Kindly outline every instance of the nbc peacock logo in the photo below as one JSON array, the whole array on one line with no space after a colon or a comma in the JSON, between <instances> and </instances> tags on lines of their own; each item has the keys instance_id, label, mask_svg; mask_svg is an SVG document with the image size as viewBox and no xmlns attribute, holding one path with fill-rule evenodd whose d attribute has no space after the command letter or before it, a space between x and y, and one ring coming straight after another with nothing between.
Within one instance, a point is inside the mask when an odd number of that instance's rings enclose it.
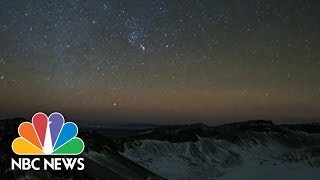
<instances>
[{"instance_id":1,"label":"nbc peacock logo","mask_svg":"<svg viewBox=\"0 0 320 180\"><path fill-rule=\"evenodd\" d=\"M13 152L19 155L78 155L82 153L84 149L84 143L81 138L76 137L78 133L78 128L76 124L72 122L65 122L64 116L61 113L55 112L49 115L49 117L45 114L41 112L35 114L32 118L32 123L28 122L24 122L19 125L18 132L20 137L16 138L12 143L12 148Z\"/></svg>"}]
</instances>

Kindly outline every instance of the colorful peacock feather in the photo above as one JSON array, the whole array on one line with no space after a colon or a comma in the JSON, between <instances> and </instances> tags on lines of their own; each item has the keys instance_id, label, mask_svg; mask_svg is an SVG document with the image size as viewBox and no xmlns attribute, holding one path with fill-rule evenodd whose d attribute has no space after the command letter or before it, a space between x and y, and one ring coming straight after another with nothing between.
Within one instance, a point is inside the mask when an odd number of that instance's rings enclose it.
<instances>
[{"instance_id":1,"label":"colorful peacock feather","mask_svg":"<svg viewBox=\"0 0 320 180\"><path fill-rule=\"evenodd\" d=\"M12 143L12 149L16 154L21 155L76 155L81 154L84 149L84 143L80 138L76 137L78 133L78 128L76 124L72 122L67 122L66 124L62 114L57 112L53 113L48 117L45 113L39 112L34 115L32 119L32 123L28 122L24 122L19 126L18 131L20 137L16 138Z\"/></svg>"}]
</instances>

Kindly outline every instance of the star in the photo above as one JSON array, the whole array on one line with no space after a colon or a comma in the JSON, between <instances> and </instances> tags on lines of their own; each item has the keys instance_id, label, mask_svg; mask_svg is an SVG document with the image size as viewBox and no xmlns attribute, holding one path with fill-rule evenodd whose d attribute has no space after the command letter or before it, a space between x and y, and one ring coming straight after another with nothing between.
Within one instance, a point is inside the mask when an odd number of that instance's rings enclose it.
<instances>
[{"instance_id":1,"label":"star","mask_svg":"<svg viewBox=\"0 0 320 180\"><path fill-rule=\"evenodd\" d=\"M140 45L140 49L141 47L142 51L145 51L146 50L144 46L141 44Z\"/></svg>"},{"instance_id":2,"label":"star","mask_svg":"<svg viewBox=\"0 0 320 180\"><path fill-rule=\"evenodd\" d=\"M141 121L152 121L152 118L175 124L177 119L193 118L197 121L206 121L213 124L216 119L230 119L230 111L234 111L233 120L273 117L277 120L280 113L282 117L320 117L319 110L311 106L319 102L320 53L318 53L320 38L317 34L320 26L316 1L269 1L258 1L243 6L237 1L224 2L208 1L169 1L159 0L140 2L135 1L113 0L99 1L59 0L40 3L29 1L10 0L10 3L1 3L0 10L0 88L1 92L0 101L5 103L9 98L14 108L7 114L20 116L29 111L37 111L39 107L45 107L49 110L59 107L78 112L80 118L89 117L107 119L123 116L132 117L141 116ZM119 107L119 102L123 108L112 115L98 110ZM33 96L37 96L29 106L25 106ZM8 109L5 104L0 105L0 109ZM196 101L197 111L193 108ZM166 115L169 118L158 118ZM283 103L287 106L279 108ZM263 104L264 108L258 108Z\"/></svg>"}]
</instances>

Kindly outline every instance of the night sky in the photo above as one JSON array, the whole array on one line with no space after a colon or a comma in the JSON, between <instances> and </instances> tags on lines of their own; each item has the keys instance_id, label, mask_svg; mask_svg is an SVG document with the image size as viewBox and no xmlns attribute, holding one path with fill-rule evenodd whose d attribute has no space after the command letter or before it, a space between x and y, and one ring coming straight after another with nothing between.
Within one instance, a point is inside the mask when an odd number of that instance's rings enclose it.
<instances>
[{"instance_id":1,"label":"night sky","mask_svg":"<svg viewBox=\"0 0 320 180\"><path fill-rule=\"evenodd\" d=\"M61 0L57 1L43 0L1 0L0 8L0 118L26 117L30 119L35 112L42 111L48 114L56 110L64 114L67 120L81 120L105 122L184 123L203 122L208 124L253 119L271 119L277 122L315 121L320 115L320 2L316 0L157 0L106 0L102 1L88 0Z\"/></svg>"}]
</instances>

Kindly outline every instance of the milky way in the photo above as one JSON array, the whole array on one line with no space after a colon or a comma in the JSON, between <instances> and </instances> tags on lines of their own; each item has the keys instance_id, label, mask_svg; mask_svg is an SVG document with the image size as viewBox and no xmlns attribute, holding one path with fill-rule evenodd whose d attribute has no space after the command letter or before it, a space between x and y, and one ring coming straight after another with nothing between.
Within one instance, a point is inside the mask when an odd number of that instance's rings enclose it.
<instances>
[{"instance_id":1,"label":"milky way","mask_svg":"<svg viewBox=\"0 0 320 180\"><path fill-rule=\"evenodd\" d=\"M37 111L51 112L58 111L73 119L107 122L136 122L169 123L204 122L211 124L221 121L232 121L261 118L266 119L295 121L300 120L313 120L320 117L320 14L318 1L286 0L229 0L141 0L137 1L121 0L90 1L86 0L36 1L5 0L0 2L0 102L0 117L5 118L21 116L28 118Z\"/></svg>"}]
</instances>

